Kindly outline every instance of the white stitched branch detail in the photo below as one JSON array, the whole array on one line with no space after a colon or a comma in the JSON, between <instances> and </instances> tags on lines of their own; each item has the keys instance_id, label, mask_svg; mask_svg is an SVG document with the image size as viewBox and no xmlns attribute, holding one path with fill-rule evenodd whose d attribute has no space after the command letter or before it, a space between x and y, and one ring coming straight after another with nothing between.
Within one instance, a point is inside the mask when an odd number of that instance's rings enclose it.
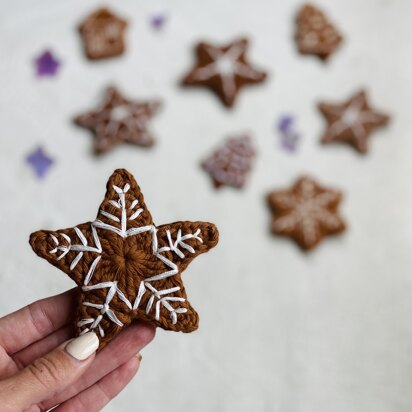
<instances>
[{"instance_id":1,"label":"white stitched branch detail","mask_svg":"<svg viewBox=\"0 0 412 412\"><path fill-rule=\"evenodd\" d=\"M187 234L182 236L182 232L179 228L175 241L173 242L170 230L166 230L167 240L168 238L169 245L168 247L164 247L158 250L159 254L165 251L171 251L177 254L180 258L184 259L184 253L178 248L180 247L187 250L191 253L195 253L195 249L183 241L190 239L195 239L201 243L204 241L198 236L201 232L200 228L193 234Z\"/></svg>"},{"instance_id":2,"label":"white stitched branch detail","mask_svg":"<svg viewBox=\"0 0 412 412\"><path fill-rule=\"evenodd\" d=\"M107 316L109 320L121 327L123 326L123 323L118 319L113 310L110 309L110 303L116 294L119 299L123 301L129 309L133 309L130 302L118 287L116 281L111 282L104 282L90 286L83 286L82 290L86 292L89 291L99 289L109 288L104 304L98 304L85 301L82 305L94 308L99 310L99 315L95 318L91 318L83 319L76 325L81 328L87 325L87 327L82 330L81 334L86 333L98 327L101 337L104 337L104 331L100 324L104 316Z\"/></svg>"},{"instance_id":3,"label":"white stitched branch detail","mask_svg":"<svg viewBox=\"0 0 412 412\"><path fill-rule=\"evenodd\" d=\"M102 250L101 244L95 228L91 224L91 229L95 247L89 246L86 238L79 228L75 227L74 229L78 238L80 239L81 244L73 244L70 237L64 233L58 234L65 239L68 245L60 245L58 238L52 234L50 235L56 247L48 252L52 254L56 254L60 251L62 252L58 257L57 255L57 260L61 260L63 258L71 251L77 251L79 252L73 260L70 267L70 271L74 269L83 256L83 252L93 252L101 254Z\"/></svg>"},{"instance_id":4,"label":"white stitched branch detail","mask_svg":"<svg viewBox=\"0 0 412 412\"><path fill-rule=\"evenodd\" d=\"M137 309L140 304L142 298L148 289L151 293L151 296L148 301L146 305L146 314L149 314L153 306L154 302L156 298L158 299L155 305L155 318L158 322L160 318L160 309L161 305L170 312L170 318L173 324L177 324L177 314L187 312L187 308L173 308L170 304L171 301L178 302L183 302L186 300L180 297L164 296L175 292L181 289L177 286L169 289L162 290L158 290L152 286L149 282L142 281L139 287L138 295L133 306L133 310Z\"/></svg>"},{"instance_id":5,"label":"white stitched branch detail","mask_svg":"<svg viewBox=\"0 0 412 412\"><path fill-rule=\"evenodd\" d=\"M170 318L173 324L177 324L177 314L187 312L187 308L175 308L168 302L183 302L186 300L180 297L164 296L172 294L181 288L177 286L169 289L158 290L150 283L175 275L178 271L177 265L165 257L160 254L169 250L175 253L182 259L186 256L178 247L185 249L191 253L195 253L195 249L184 241L190 239L195 239L201 243L203 242L199 235L202 231L198 228L195 233L182 235L182 231L179 229L174 242L170 230L165 230L169 245L158 249L157 234L157 230L153 231L156 241L152 243L156 249L154 253L160 260L168 266L171 270L165 272L151 277L141 282L137 296L133 306L134 310L138 308L145 293L149 291L151 295L146 306L146 312L148 315L153 306L155 299L157 299L155 306L155 318L158 322L160 318L160 307L162 306L170 312Z\"/></svg>"}]
</instances>

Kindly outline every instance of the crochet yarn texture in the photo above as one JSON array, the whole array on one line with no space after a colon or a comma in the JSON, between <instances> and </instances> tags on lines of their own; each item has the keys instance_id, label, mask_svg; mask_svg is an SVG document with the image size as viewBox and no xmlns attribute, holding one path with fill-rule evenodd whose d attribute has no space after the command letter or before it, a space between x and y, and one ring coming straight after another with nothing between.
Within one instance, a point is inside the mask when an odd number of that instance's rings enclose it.
<instances>
[{"instance_id":1,"label":"crochet yarn texture","mask_svg":"<svg viewBox=\"0 0 412 412\"><path fill-rule=\"evenodd\" d=\"M152 323L164 329L185 332L191 332L198 328L199 316L188 302L181 274L196 256L213 248L218 243L218 230L212 223L181 221L156 227L146 206L140 189L132 175L124 169L114 171L107 184L107 192L98 212L96 220L78 225L72 228L54 231L43 230L33 233L30 237L30 243L35 253L66 273L80 288L78 307L76 319L78 334L82 334L92 330L100 337L100 350L121 331L136 319Z\"/></svg>"}]
</instances>

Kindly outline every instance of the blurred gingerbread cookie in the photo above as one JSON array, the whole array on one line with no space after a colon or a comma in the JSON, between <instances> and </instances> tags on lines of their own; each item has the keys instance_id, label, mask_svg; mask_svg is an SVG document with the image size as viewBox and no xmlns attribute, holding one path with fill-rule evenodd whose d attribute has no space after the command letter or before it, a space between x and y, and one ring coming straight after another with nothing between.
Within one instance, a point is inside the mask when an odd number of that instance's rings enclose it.
<instances>
[{"instance_id":1,"label":"blurred gingerbread cookie","mask_svg":"<svg viewBox=\"0 0 412 412\"><path fill-rule=\"evenodd\" d=\"M311 54L316 55L323 60L325 60L332 54L342 41L342 36L321 10L310 4L305 4L298 12L296 20L296 31L295 38L299 52L303 54Z\"/></svg>"},{"instance_id":2,"label":"blurred gingerbread cookie","mask_svg":"<svg viewBox=\"0 0 412 412\"><path fill-rule=\"evenodd\" d=\"M349 144L362 154L366 154L368 149L368 140L371 133L376 129L385 126L390 120L389 116L381 112L372 109L367 100L367 96L365 90L360 90L344 102L339 104L323 102L319 104L319 109L327 121L327 125L321 141L326 144L331 143L345 143Z\"/></svg>"},{"instance_id":3,"label":"blurred gingerbread cookie","mask_svg":"<svg viewBox=\"0 0 412 412\"><path fill-rule=\"evenodd\" d=\"M256 153L250 137L246 135L232 137L226 140L223 145L213 152L202 164L203 169L210 174L216 188L223 186L229 186L240 189L244 186L251 169Z\"/></svg>"},{"instance_id":4,"label":"blurred gingerbread cookie","mask_svg":"<svg viewBox=\"0 0 412 412\"><path fill-rule=\"evenodd\" d=\"M123 54L125 49L124 32L127 26L127 22L115 15L109 10L105 8L101 8L96 11L87 17L80 26L79 29L82 36L86 55L89 59L94 60L109 58Z\"/></svg>"},{"instance_id":5,"label":"blurred gingerbread cookie","mask_svg":"<svg viewBox=\"0 0 412 412\"><path fill-rule=\"evenodd\" d=\"M248 44L248 40L244 38L233 41L227 45L217 46L203 42L199 43L196 48L197 61L194 67L183 79L183 85L208 87L215 92L225 106L232 107L239 92L244 86L263 82L267 77L266 73L253 67L247 60L246 55Z\"/></svg>"},{"instance_id":6,"label":"blurred gingerbread cookie","mask_svg":"<svg viewBox=\"0 0 412 412\"><path fill-rule=\"evenodd\" d=\"M271 231L275 234L292 238L304 250L309 250L313 249L327 236L334 235L343 232L346 226L344 220L339 216L338 208L342 198L342 194L338 190L323 187L310 177L302 177L295 182L291 189L274 191L268 194L268 204L272 211L273 215L271 226Z\"/></svg>"},{"instance_id":7,"label":"blurred gingerbread cookie","mask_svg":"<svg viewBox=\"0 0 412 412\"><path fill-rule=\"evenodd\" d=\"M126 98L114 87L108 87L105 92L102 104L94 110L91 110L77 116L74 120L78 125L91 130L95 137L94 142L95 154L101 154L106 153L122 143L127 143L143 147L152 147L155 141L148 128L148 124L151 117L157 113L161 104L159 101L140 101L130 100Z\"/></svg>"}]
</instances>

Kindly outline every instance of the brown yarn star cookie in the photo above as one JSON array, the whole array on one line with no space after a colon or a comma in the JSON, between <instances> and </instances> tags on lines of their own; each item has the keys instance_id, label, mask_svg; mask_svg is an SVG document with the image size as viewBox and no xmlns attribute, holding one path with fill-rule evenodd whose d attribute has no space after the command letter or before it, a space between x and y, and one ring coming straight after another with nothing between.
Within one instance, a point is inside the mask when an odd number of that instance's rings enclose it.
<instances>
[{"instance_id":1,"label":"brown yarn star cookie","mask_svg":"<svg viewBox=\"0 0 412 412\"><path fill-rule=\"evenodd\" d=\"M115 87L110 87L106 90L102 105L95 110L89 111L74 118L75 124L90 129L95 135L94 147L96 154L106 153L122 143L128 143L143 147L151 147L155 142L153 137L148 130L148 123L151 117L158 112L161 104L157 101L139 102L126 99Z\"/></svg>"},{"instance_id":2,"label":"brown yarn star cookie","mask_svg":"<svg viewBox=\"0 0 412 412\"><path fill-rule=\"evenodd\" d=\"M210 174L216 188L220 188L224 185L234 187L239 189L243 187L246 182L247 177L251 169L254 158L256 154L250 137L246 135L229 138L227 141L202 163L203 169Z\"/></svg>"},{"instance_id":3,"label":"brown yarn star cookie","mask_svg":"<svg viewBox=\"0 0 412 412\"><path fill-rule=\"evenodd\" d=\"M353 95L350 99L340 104L320 103L319 108L327 122L326 130L321 140L325 144L337 142L346 143L351 145L361 153L366 154L368 147L368 139L371 133L376 129L386 125L389 121L389 116L371 108L367 101L366 91L361 90Z\"/></svg>"},{"instance_id":4,"label":"brown yarn star cookie","mask_svg":"<svg viewBox=\"0 0 412 412\"><path fill-rule=\"evenodd\" d=\"M305 4L299 11L296 20L296 31L295 38L299 52L303 54L311 54L316 55L323 60L325 60L332 54L342 41L342 36L327 18L323 12L313 5Z\"/></svg>"},{"instance_id":5,"label":"brown yarn star cookie","mask_svg":"<svg viewBox=\"0 0 412 412\"><path fill-rule=\"evenodd\" d=\"M265 72L257 70L247 61L246 54L248 43L247 39L243 38L221 47L216 46L203 42L199 43L196 48L197 62L195 66L183 79L183 85L208 87L215 92L225 106L232 107L239 92L244 86L263 82L267 76Z\"/></svg>"},{"instance_id":6,"label":"brown yarn star cookie","mask_svg":"<svg viewBox=\"0 0 412 412\"><path fill-rule=\"evenodd\" d=\"M218 243L218 230L212 223L182 221L159 226L155 226L140 189L132 175L124 169L114 171L107 184L107 192L98 212L96 220L78 225L72 228L53 231L37 231L30 236L30 243L35 253L64 272L75 281L80 290L76 323L79 335L93 330L100 337L100 350L118 333L135 320L143 320L167 330L186 332L194 331L198 326L198 315L188 302L181 274L196 256L213 248Z\"/></svg>"},{"instance_id":7,"label":"brown yarn star cookie","mask_svg":"<svg viewBox=\"0 0 412 412\"><path fill-rule=\"evenodd\" d=\"M271 229L274 234L293 238L303 250L310 250L316 247L323 239L326 236L337 234L345 231L345 224L338 212L338 208L342 198L341 193L333 189L325 188L321 186L314 180L309 177L302 177L288 190L273 191L268 196L268 202L273 214Z\"/></svg>"},{"instance_id":8,"label":"brown yarn star cookie","mask_svg":"<svg viewBox=\"0 0 412 412\"><path fill-rule=\"evenodd\" d=\"M107 58L122 55L125 49L124 36L124 32L127 26L127 22L113 14L112 12L105 8L101 8L96 11L86 18L84 22L80 25L79 30L82 36L86 55L89 59L94 60Z\"/></svg>"}]
</instances>

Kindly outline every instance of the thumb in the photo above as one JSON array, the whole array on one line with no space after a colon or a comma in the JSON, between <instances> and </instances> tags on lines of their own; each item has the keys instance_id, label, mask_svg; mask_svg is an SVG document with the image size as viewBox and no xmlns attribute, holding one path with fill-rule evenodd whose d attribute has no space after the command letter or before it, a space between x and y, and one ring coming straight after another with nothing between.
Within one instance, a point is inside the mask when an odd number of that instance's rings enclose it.
<instances>
[{"instance_id":1,"label":"thumb","mask_svg":"<svg viewBox=\"0 0 412 412\"><path fill-rule=\"evenodd\" d=\"M0 383L0 398L6 407L6 411L13 411L22 410L54 396L69 386L81 376L92 362L96 351L99 345L99 340L95 333L90 332L80 336L75 339L64 343L48 354L36 360L13 376L5 380ZM11 409L7 409L8 405Z\"/></svg>"}]
</instances>

